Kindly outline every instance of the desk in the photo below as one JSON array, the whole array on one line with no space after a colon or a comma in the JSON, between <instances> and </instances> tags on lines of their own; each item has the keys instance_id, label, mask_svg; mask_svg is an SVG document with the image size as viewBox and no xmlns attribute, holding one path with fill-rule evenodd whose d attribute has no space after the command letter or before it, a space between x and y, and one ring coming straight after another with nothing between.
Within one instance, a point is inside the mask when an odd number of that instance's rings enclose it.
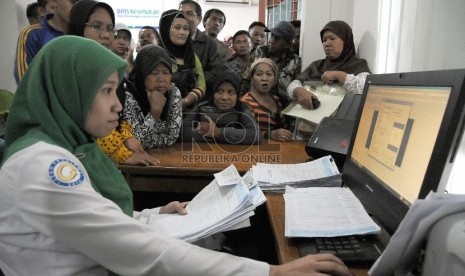
<instances>
[{"instance_id":1,"label":"desk","mask_svg":"<svg viewBox=\"0 0 465 276\"><path fill-rule=\"evenodd\" d=\"M280 264L288 262L296 259L300 257L297 246L297 242L295 240L285 237L284 232L285 215L284 204L284 199L282 194L274 193L266 193L267 200L266 204L271 227L274 235L275 242L278 258ZM355 275L367 275L368 268L350 268L351 272Z\"/></svg>"},{"instance_id":2,"label":"desk","mask_svg":"<svg viewBox=\"0 0 465 276\"><path fill-rule=\"evenodd\" d=\"M182 193L197 193L212 181L213 174L223 170L231 164L235 165L241 175L245 173L256 163L281 163L286 164L306 162L309 159L305 151L306 142L292 142L282 143L270 141L272 142L256 145L201 144L189 143L178 143L169 147L152 150L148 153L160 159L160 166L154 166L144 167L140 166L120 165L119 168L133 191L169 192Z\"/></svg>"}]
</instances>

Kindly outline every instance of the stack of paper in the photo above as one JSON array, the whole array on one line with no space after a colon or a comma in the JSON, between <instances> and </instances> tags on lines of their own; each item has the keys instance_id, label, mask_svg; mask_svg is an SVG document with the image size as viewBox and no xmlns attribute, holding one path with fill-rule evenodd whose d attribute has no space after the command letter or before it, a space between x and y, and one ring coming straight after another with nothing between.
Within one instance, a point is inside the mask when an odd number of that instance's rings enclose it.
<instances>
[{"instance_id":1,"label":"stack of paper","mask_svg":"<svg viewBox=\"0 0 465 276\"><path fill-rule=\"evenodd\" d=\"M258 163L251 168L253 177L263 191L275 191L284 192L285 187L288 185L306 186L331 187L341 186L341 182L340 173L332 157L330 156L326 156L309 162L296 164L274 164Z\"/></svg>"},{"instance_id":2,"label":"stack of paper","mask_svg":"<svg viewBox=\"0 0 465 276\"><path fill-rule=\"evenodd\" d=\"M285 237L327 237L374 233L380 232L380 228L370 217L359 200L348 188L327 187L295 188L287 187L284 195L285 205Z\"/></svg>"},{"instance_id":3,"label":"stack of paper","mask_svg":"<svg viewBox=\"0 0 465 276\"><path fill-rule=\"evenodd\" d=\"M266 199L259 187L253 183L252 179L248 173L241 178L235 167L232 165L219 174L215 174L215 179L191 200L186 209L189 214L185 215L171 214L151 215L147 223L150 226L171 236L188 242L192 242L216 233L232 229L248 226L248 218L254 214L253 210L259 205L265 202Z\"/></svg>"}]
</instances>

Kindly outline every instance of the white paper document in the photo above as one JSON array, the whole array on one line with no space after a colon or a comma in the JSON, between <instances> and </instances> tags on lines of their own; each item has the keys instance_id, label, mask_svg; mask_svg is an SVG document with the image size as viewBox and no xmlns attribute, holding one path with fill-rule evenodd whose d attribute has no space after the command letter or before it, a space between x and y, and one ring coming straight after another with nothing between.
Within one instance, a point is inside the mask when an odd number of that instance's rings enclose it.
<instances>
[{"instance_id":1,"label":"white paper document","mask_svg":"<svg viewBox=\"0 0 465 276\"><path fill-rule=\"evenodd\" d=\"M234 185L240 182L241 178L237 170L233 164L232 164L224 170L218 173L214 174L214 176L219 186L220 185L221 186Z\"/></svg>"},{"instance_id":2,"label":"white paper document","mask_svg":"<svg viewBox=\"0 0 465 276\"><path fill-rule=\"evenodd\" d=\"M331 116L337 109L341 103L345 95L345 91L340 87L331 87L328 89L323 89L330 86L320 86L315 89L311 89L310 91L315 94L320 102L320 106L316 109L311 110L303 107L295 101L290 103L282 112L284 114L295 117L307 120L314 123L319 124L324 117ZM332 93L331 90L333 88L336 92ZM344 92L340 93L341 88Z\"/></svg>"},{"instance_id":3,"label":"white paper document","mask_svg":"<svg viewBox=\"0 0 465 276\"><path fill-rule=\"evenodd\" d=\"M294 184L311 180L321 179L337 175L341 175L332 157L330 156L326 156L309 162L296 164L276 164L258 163L251 168L253 177L258 183L262 190L270 191L271 190L283 190L287 184Z\"/></svg>"},{"instance_id":4,"label":"white paper document","mask_svg":"<svg viewBox=\"0 0 465 276\"><path fill-rule=\"evenodd\" d=\"M169 214L155 215L151 215L147 223L151 227L167 234L171 236L188 242L192 242L210 235L216 233L243 226L251 225L247 221L254 213L254 209L259 205L263 203L266 199L263 193L257 185L253 186L249 189L241 178L238 183L232 185L220 186L215 179L192 199L186 207L187 215ZM237 171L234 166L231 168L227 168L225 174L230 174L232 169Z\"/></svg>"},{"instance_id":5,"label":"white paper document","mask_svg":"<svg viewBox=\"0 0 465 276\"><path fill-rule=\"evenodd\" d=\"M248 170L244 175L242 178L247 187L250 189L258 184L256 180L253 176L251 170Z\"/></svg>"},{"instance_id":6,"label":"white paper document","mask_svg":"<svg viewBox=\"0 0 465 276\"><path fill-rule=\"evenodd\" d=\"M380 228L370 217L359 200L356 197L349 188L328 187L294 188L287 187L284 195L285 205L285 237L327 237L374 233L380 232Z\"/></svg>"}]
</instances>

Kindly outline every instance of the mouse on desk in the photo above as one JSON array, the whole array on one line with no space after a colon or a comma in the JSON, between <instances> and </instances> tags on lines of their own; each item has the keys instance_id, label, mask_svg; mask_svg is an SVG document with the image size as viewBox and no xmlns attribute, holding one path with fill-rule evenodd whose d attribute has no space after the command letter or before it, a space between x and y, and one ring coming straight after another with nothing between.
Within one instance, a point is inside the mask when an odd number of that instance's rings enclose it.
<instances>
[{"instance_id":1,"label":"mouse on desk","mask_svg":"<svg viewBox=\"0 0 465 276\"><path fill-rule=\"evenodd\" d=\"M317 109L321 104L321 103L318 99L312 98L312 101L313 109Z\"/></svg>"}]
</instances>

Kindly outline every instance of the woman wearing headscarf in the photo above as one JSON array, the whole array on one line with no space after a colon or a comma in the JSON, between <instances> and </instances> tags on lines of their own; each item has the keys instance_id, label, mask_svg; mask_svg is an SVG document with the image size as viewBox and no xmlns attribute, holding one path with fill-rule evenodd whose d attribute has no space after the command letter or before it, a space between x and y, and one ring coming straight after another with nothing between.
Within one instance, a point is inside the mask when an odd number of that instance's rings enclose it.
<instances>
[{"instance_id":1,"label":"woman wearing headscarf","mask_svg":"<svg viewBox=\"0 0 465 276\"><path fill-rule=\"evenodd\" d=\"M80 0L71 8L68 26L68 32L67 34L85 37L92 39L98 42L106 48L110 47L111 42L114 38L115 34L114 25L115 27L115 17L114 12L110 5L103 2L99 2L94 0Z\"/></svg>"},{"instance_id":2,"label":"woman wearing headscarf","mask_svg":"<svg viewBox=\"0 0 465 276\"><path fill-rule=\"evenodd\" d=\"M38 53L17 89L7 125L6 140L6 153L2 161L0 173L0 266L6 275L108 275L109 271L122 275L292 275L299 271L308 271L307 276L317 272L332 271L344 276L351 274L340 260L331 255L310 255L299 260L278 266L204 249L167 236L134 219L152 213L185 213L184 203L174 202L155 210L146 210L140 213L133 212L132 194L124 178L113 163L97 146L94 139L108 135L118 122L118 113L122 108L115 91L126 70L127 63L94 41L79 37L63 36L50 42Z\"/></svg>"},{"instance_id":3,"label":"woman wearing headscarf","mask_svg":"<svg viewBox=\"0 0 465 276\"><path fill-rule=\"evenodd\" d=\"M126 97L124 107L122 114L122 120L129 122L132 126L132 132L142 143L145 148L154 148L172 145L177 139L181 130L182 116L181 96L179 91L172 82L172 61L164 49L153 44L149 44L141 48L136 58L133 69L123 83L126 92Z\"/></svg>"},{"instance_id":4,"label":"woman wearing headscarf","mask_svg":"<svg viewBox=\"0 0 465 276\"><path fill-rule=\"evenodd\" d=\"M74 5L70 12L69 30L68 34L78 36L85 37L96 41L106 48L109 48L115 36L115 17L112 7L105 3L92 0L81 0ZM125 164L158 165L160 161L146 153L141 142L132 133L132 127L129 122L120 119L119 125L106 137L101 138L97 141L102 150L116 162ZM125 93L123 89L118 90L121 103L124 104L125 100Z\"/></svg>"},{"instance_id":5,"label":"woman wearing headscarf","mask_svg":"<svg viewBox=\"0 0 465 276\"><path fill-rule=\"evenodd\" d=\"M172 9L162 13L159 24L160 28L161 43L159 43L168 53L174 61L173 76L172 80L181 93L183 110L191 108L197 103L201 101L204 97L206 89L206 83L202 67L200 60L193 50L191 42L191 32L188 21L185 17L182 12Z\"/></svg>"},{"instance_id":6,"label":"woman wearing headscarf","mask_svg":"<svg viewBox=\"0 0 465 276\"><path fill-rule=\"evenodd\" d=\"M189 113L184 117L182 139L185 142L211 142L233 144L258 144L260 140L260 134L258 125L253 115L248 107L240 101L239 80L235 73L227 71L218 74L215 78L212 88L212 93L207 101L202 102L194 107L193 111Z\"/></svg>"},{"instance_id":7,"label":"woman wearing headscarf","mask_svg":"<svg viewBox=\"0 0 465 276\"><path fill-rule=\"evenodd\" d=\"M281 113L283 109L282 104L278 96L270 92L277 83L278 81L278 67L270 58L257 58L251 65L251 91L246 93L241 99L242 102L247 105L254 115L260 127L261 135L263 139L271 139L279 141L292 141L292 132L287 129L288 127L284 115Z\"/></svg>"},{"instance_id":8,"label":"woman wearing headscarf","mask_svg":"<svg viewBox=\"0 0 465 276\"><path fill-rule=\"evenodd\" d=\"M321 80L325 83L337 83L343 86L349 93L362 93L366 76L371 73L366 60L358 58L356 56L352 30L350 26L344 21L329 21L320 32L320 37L326 57L325 59L313 61L288 87L288 93L290 97L295 99L302 105L306 107L312 106L311 99L313 94L304 89L302 83L311 80Z\"/></svg>"}]
</instances>

